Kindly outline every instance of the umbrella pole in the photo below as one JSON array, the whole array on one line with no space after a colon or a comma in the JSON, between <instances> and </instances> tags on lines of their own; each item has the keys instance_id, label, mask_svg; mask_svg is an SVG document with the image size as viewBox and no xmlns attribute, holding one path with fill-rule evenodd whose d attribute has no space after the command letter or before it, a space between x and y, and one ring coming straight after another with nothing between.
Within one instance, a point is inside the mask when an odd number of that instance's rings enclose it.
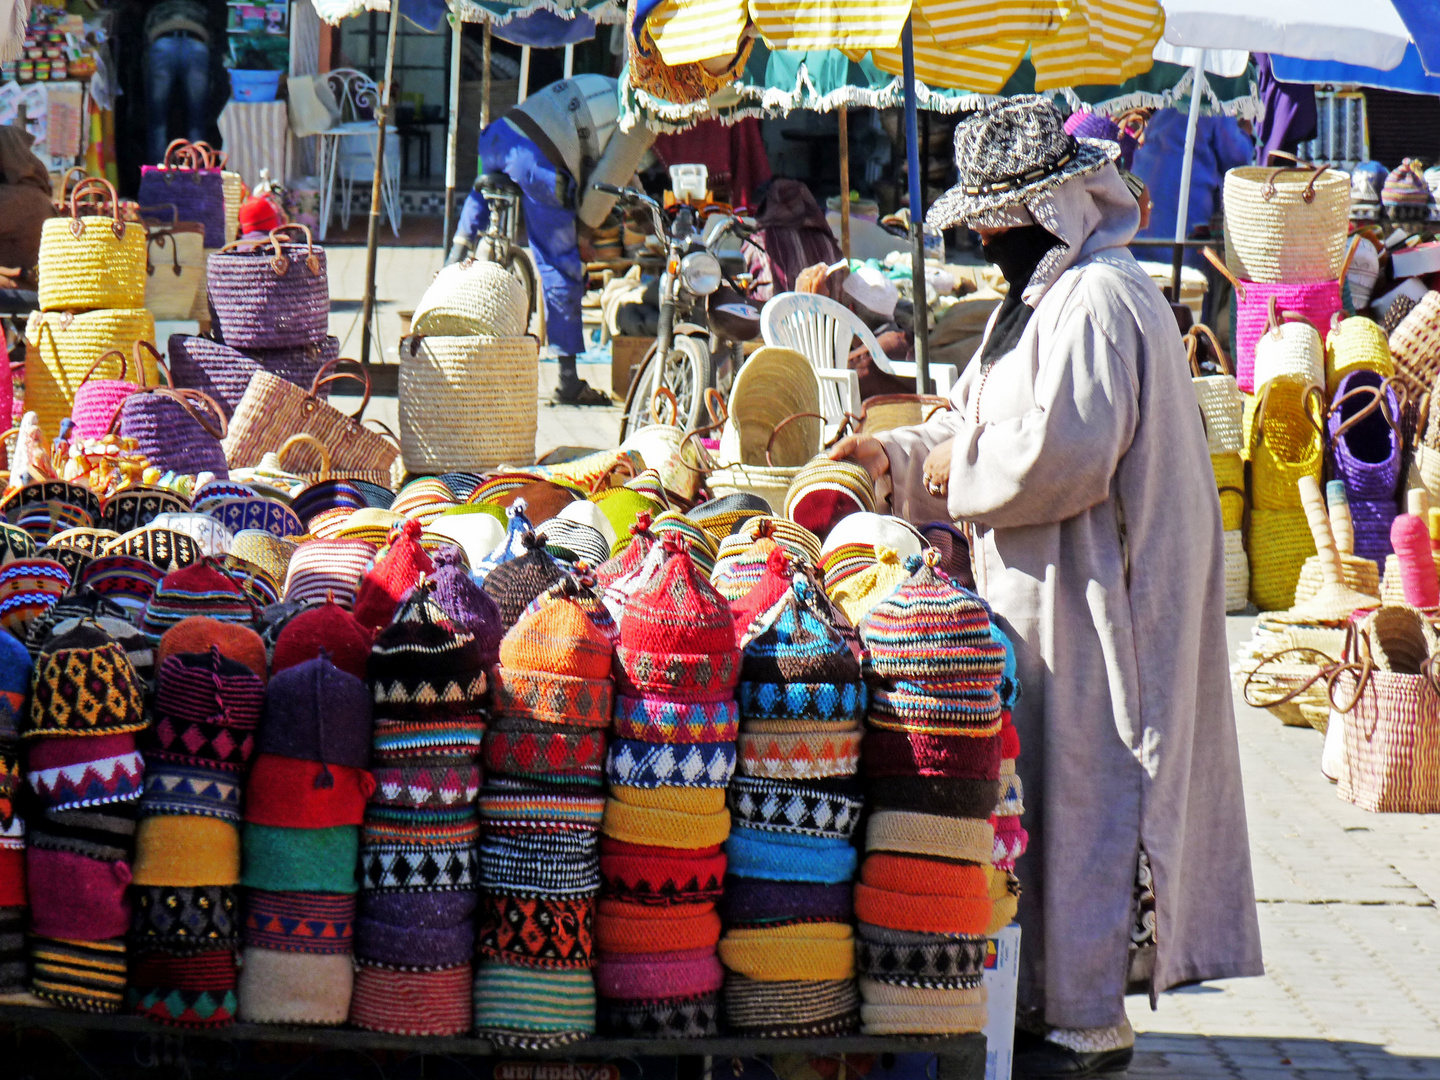
<instances>
[{"instance_id":1,"label":"umbrella pole","mask_svg":"<svg viewBox=\"0 0 1440 1080\"><path fill-rule=\"evenodd\" d=\"M912 245L912 280L917 394L928 394L928 307L924 268L923 207L922 203L915 67L913 45L912 20L907 18L901 37L903 62L904 104Z\"/></svg>"},{"instance_id":2,"label":"umbrella pole","mask_svg":"<svg viewBox=\"0 0 1440 1080\"><path fill-rule=\"evenodd\" d=\"M518 96L517 103L522 103L527 99L531 54L531 46L522 46L521 53Z\"/></svg>"},{"instance_id":3,"label":"umbrella pole","mask_svg":"<svg viewBox=\"0 0 1440 1080\"><path fill-rule=\"evenodd\" d=\"M490 104L492 85L491 63L492 59L492 24L487 21L483 25L482 66L481 109L480 127L482 131L490 124Z\"/></svg>"},{"instance_id":4,"label":"umbrella pole","mask_svg":"<svg viewBox=\"0 0 1440 1080\"><path fill-rule=\"evenodd\" d=\"M367 250L362 325L361 366L368 366L371 344L371 331L374 311L376 267L379 225L383 199L384 156L389 108L391 99L397 31L400 18L399 5L395 4L388 16L388 21L384 84L376 112L378 135L374 158L374 169L367 237Z\"/></svg>"},{"instance_id":5,"label":"umbrella pole","mask_svg":"<svg viewBox=\"0 0 1440 1080\"><path fill-rule=\"evenodd\" d=\"M847 261L851 258L851 238L850 234L851 216L850 193L850 173L848 127L848 107L842 104L838 109L839 150L840 158L839 162L841 195L840 218L842 253Z\"/></svg>"},{"instance_id":6,"label":"umbrella pole","mask_svg":"<svg viewBox=\"0 0 1440 1080\"><path fill-rule=\"evenodd\" d=\"M1172 268L1172 303L1180 303L1184 244L1188 231L1188 206L1190 194L1195 147L1201 103L1206 86L1202 53L1192 69L1191 99L1187 122L1185 149L1183 154Z\"/></svg>"},{"instance_id":7,"label":"umbrella pole","mask_svg":"<svg viewBox=\"0 0 1440 1080\"><path fill-rule=\"evenodd\" d=\"M449 246L454 218L454 203L456 186L460 103L460 85L463 24L458 17L452 15L453 25L452 29L449 110L447 132L446 192L442 251Z\"/></svg>"}]
</instances>

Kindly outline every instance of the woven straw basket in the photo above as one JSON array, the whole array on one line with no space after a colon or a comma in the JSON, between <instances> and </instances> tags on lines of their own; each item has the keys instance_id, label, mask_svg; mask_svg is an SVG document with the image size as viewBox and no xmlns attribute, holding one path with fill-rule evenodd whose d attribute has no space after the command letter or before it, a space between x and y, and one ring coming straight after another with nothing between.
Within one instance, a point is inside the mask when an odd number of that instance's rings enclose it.
<instances>
[{"instance_id":1,"label":"woven straw basket","mask_svg":"<svg viewBox=\"0 0 1440 1080\"><path fill-rule=\"evenodd\" d=\"M1440 451L1420 442L1415 448L1413 460L1414 467L1411 471L1411 476L1417 478L1433 499L1440 499Z\"/></svg>"},{"instance_id":2,"label":"woven straw basket","mask_svg":"<svg viewBox=\"0 0 1440 1080\"><path fill-rule=\"evenodd\" d=\"M823 434L819 383L812 364L801 352L769 345L752 354L735 378L728 406L728 418L721 434L719 454L722 463L790 468L795 469L812 459L820 451ZM777 433L777 428L791 416L798 419ZM783 506L783 491L779 501L771 505Z\"/></svg>"},{"instance_id":3,"label":"woven straw basket","mask_svg":"<svg viewBox=\"0 0 1440 1080\"><path fill-rule=\"evenodd\" d=\"M104 308L135 309L145 307L147 232L142 224L121 220L119 200L114 188L104 180L92 178L79 183L70 196L70 215L53 218L43 224L39 255L39 304L43 311L85 311ZM88 192L103 192L109 203L102 201L98 209L83 217L77 198Z\"/></svg>"},{"instance_id":4,"label":"woven straw basket","mask_svg":"<svg viewBox=\"0 0 1440 1080\"><path fill-rule=\"evenodd\" d=\"M227 169L229 154L211 147L205 141L190 144L198 153L202 154L207 167L221 170L224 205L225 242L232 241L239 238L239 212L244 196L245 187L242 175Z\"/></svg>"},{"instance_id":5,"label":"woven straw basket","mask_svg":"<svg viewBox=\"0 0 1440 1080\"><path fill-rule=\"evenodd\" d=\"M1338 779L1338 795L1367 811L1429 813L1440 811L1440 697L1431 676L1363 669L1358 677L1351 669L1339 674L1333 696L1341 705L1354 703L1343 715L1344 758Z\"/></svg>"},{"instance_id":6,"label":"woven straw basket","mask_svg":"<svg viewBox=\"0 0 1440 1080\"><path fill-rule=\"evenodd\" d=\"M1252 467L1251 497L1254 508L1273 510L1298 508L1301 504L1298 489L1298 481L1306 475L1320 481L1324 458L1324 439L1315 412L1317 407L1324 410L1319 388L1300 375L1281 375L1272 380L1260 397L1250 435L1250 459ZM1252 543L1252 565L1256 548Z\"/></svg>"},{"instance_id":7,"label":"woven straw basket","mask_svg":"<svg viewBox=\"0 0 1440 1080\"><path fill-rule=\"evenodd\" d=\"M421 298L411 321L412 333L419 335L452 336L480 336L504 339L516 339L525 336L528 313L525 289L516 276L497 263L482 261L467 262L441 268Z\"/></svg>"},{"instance_id":8,"label":"woven straw basket","mask_svg":"<svg viewBox=\"0 0 1440 1080\"><path fill-rule=\"evenodd\" d=\"M1225 604L1227 613L1244 611L1248 605L1250 580L1249 560L1245 552L1242 533L1238 530L1226 530L1223 535L1225 547Z\"/></svg>"},{"instance_id":9,"label":"woven straw basket","mask_svg":"<svg viewBox=\"0 0 1440 1080\"><path fill-rule=\"evenodd\" d=\"M399 377L399 428L402 458L409 473L480 471L502 464L528 464L534 460L538 412L538 343L530 336L485 337L415 336L401 342Z\"/></svg>"},{"instance_id":10,"label":"woven straw basket","mask_svg":"<svg viewBox=\"0 0 1440 1080\"><path fill-rule=\"evenodd\" d=\"M1373 370L1386 377L1394 373L1394 366L1387 338L1379 324L1368 318L1356 317L1341 319L1337 317L1332 324L1326 339L1326 388L1328 397L1334 396L1342 379L1355 370Z\"/></svg>"},{"instance_id":11,"label":"woven straw basket","mask_svg":"<svg viewBox=\"0 0 1440 1080\"><path fill-rule=\"evenodd\" d=\"M326 256L323 248L314 245L308 229L301 225L286 225L283 230L300 230L305 242L281 242L278 228L265 241L240 241L229 244L209 256L207 264L207 291L218 338L237 348L279 348L303 346L322 341L328 333L329 297Z\"/></svg>"},{"instance_id":12,"label":"woven straw basket","mask_svg":"<svg viewBox=\"0 0 1440 1080\"><path fill-rule=\"evenodd\" d=\"M1241 529L1246 504L1245 489L1244 463L1238 454L1211 454L1211 460L1221 504L1223 527L1226 531Z\"/></svg>"},{"instance_id":13,"label":"woven straw basket","mask_svg":"<svg viewBox=\"0 0 1440 1080\"><path fill-rule=\"evenodd\" d=\"M1325 385L1325 354L1320 335L1315 326L1301 314L1280 310L1273 295L1269 302L1267 327L1255 344L1253 379L1254 393L1259 394L1270 381L1282 375L1299 376L1318 388Z\"/></svg>"},{"instance_id":14,"label":"woven straw basket","mask_svg":"<svg viewBox=\"0 0 1440 1080\"><path fill-rule=\"evenodd\" d=\"M1385 557L1380 588L1376 593L1385 605L1402 605L1406 603L1399 560L1396 555L1390 554ZM1440 552L1434 552L1437 573L1440 573Z\"/></svg>"},{"instance_id":15,"label":"woven straw basket","mask_svg":"<svg viewBox=\"0 0 1440 1080\"><path fill-rule=\"evenodd\" d=\"M1224 196L1226 265L1237 277L1259 283L1339 281L1346 247L1350 197L1349 177L1322 164L1319 168L1280 167L1242 167L1229 170L1225 175Z\"/></svg>"},{"instance_id":16,"label":"woven straw basket","mask_svg":"<svg viewBox=\"0 0 1440 1080\"><path fill-rule=\"evenodd\" d=\"M1252 510L1247 548L1251 573L1250 598L1263 611L1287 610L1293 605L1296 586L1305 560L1315 554L1315 547L1304 510L1300 508L1270 509L1257 507Z\"/></svg>"},{"instance_id":17,"label":"woven straw basket","mask_svg":"<svg viewBox=\"0 0 1440 1080\"><path fill-rule=\"evenodd\" d=\"M101 355L112 350L131 355L137 341L153 341L155 334L154 320L149 311L142 309L104 309L80 313L42 312L32 315L27 325L25 371L25 408L36 412L43 432L50 438L57 436L61 420L70 415L76 392L85 373ZM148 382L158 381L158 371L148 354L144 362Z\"/></svg>"},{"instance_id":18,"label":"woven straw basket","mask_svg":"<svg viewBox=\"0 0 1440 1080\"><path fill-rule=\"evenodd\" d=\"M1197 324L1186 335L1185 342L1197 400L1205 425L1211 456L1239 452L1243 444L1243 397L1218 340L1208 326ZM1207 337L1223 373L1219 375L1204 375L1199 364L1199 343L1201 336Z\"/></svg>"},{"instance_id":19,"label":"woven straw basket","mask_svg":"<svg viewBox=\"0 0 1440 1080\"><path fill-rule=\"evenodd\" d=\"M1397 383L1403 386L1410 400L1418 401L1419 397L1431 389L1440 373L1440 293L1431 289L1390 334L1389 347Z\"/></svg>"},{"instance_id":20,"label":"woven straw basket","mask_svg":"<svg viewBox=\"0 0 1440 1080\"><path fill-rule=\"evenodd\" d=\"M1374 561L1347 554L1341 553L1344 584L1355 591L1371 596L1379 596L1381 591L1380 573L1377 565ZM1312 598L1319 592L1324 582L1320 561L1318 555L1307 559L1301 569L1295 591L1294 604L1299 604Z\"/></svg>"},{"instance_id":21,"label":"woven straw basket","mask_svg":"<svg viewBox=\"0 0 1440 1080\"><path fill-rule=\"evenodd\" d=\"M714 496L740 493L754 495L764 499L773 508L783 507L790 485L802 466L780 467L755 466L737 463L718 468L709 475L708 486Z\"/></svg>"}]
</instances>

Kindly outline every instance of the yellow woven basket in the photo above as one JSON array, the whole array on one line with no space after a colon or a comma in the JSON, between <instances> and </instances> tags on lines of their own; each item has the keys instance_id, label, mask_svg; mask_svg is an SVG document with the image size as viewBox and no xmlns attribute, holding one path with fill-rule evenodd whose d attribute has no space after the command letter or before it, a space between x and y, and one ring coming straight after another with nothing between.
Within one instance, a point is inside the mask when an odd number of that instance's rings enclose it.
<instances>
[{"instance_id":1,"label":"yellow woven basket","mask_svg":"<svg viewBox=\"0 0 1440 1080\"><path fill-rule=\"evenodd\" d=\"M70 215L50 219L43 224L39 255L39 304L43 311L84 311L106 308L131 309L144 307L148 233L142 224L121 220L118 196L109 182L94 177L77 184L70 196ZM101 202L98 209L82 208L76 199L89 192L103 192L110 203Z\"/></svg>"},{"instance_id":2,"label":"yellow woven basket","mask_svg":"<svg viewBox=\"0 0 1440 1080\"><path fill-rule=\"evenodd\" d=\"M1357 316L1333 322L1326 338L1326 374L1327 396L1333 397L1344 377L1357 370L1374 370L1387 378L1394 373L1394 368L1387 337L1382 327L1373 320Z\"/></svg>"},{"instance_id":3,"label":"yellow woven basket","mask_svg":"<svg viewBox=\"0 0 1440 1080\"><path fill-rule=\"evenodd\" d=\"M1211 460L1222 508L1223 528L1226 532L1241 529L1246 501L1245 492L1244 463L1238 453L1211 453Z\"/></svg>"},{"instance_id":4,"label":"yellow woven basket","mask_svg":"<svg viewBox=\"0 0 1440 1080\"><path fill-rule=\"evenodd\" d=\"M80 313L40 312L32 315L27 326L25 370L25 409L37 413L42 431L49 439L57 436L60 422L70 414L81 379L98 357L111 350L132 355L136 341L152 342L155 336L155 325L151 313L143 308L133 309L104 309ZM160 380L153 357L146 352L144 360L146 382L154 384Z\"/></svg>"},{"instance_id":5,"label":"yellow woven basket","mask_svg":"<svg viewBox=\"0 0 1440 1080\"><path fill-rule=\"evenodd\" d=\"M1257 507L1252 510L1247 550L1250 563L1250 598L1263 611L1287 610L1293 605L1297 583L1305 560L1315 554L1315 546L1303 509L1266 509Z\"/></svg>"},{"instance_id":6,"label":"yellow woven basket","mask_svg":"<svg viewBox=\"0 0 1440 1080\"><path fill-rule=\"evenodd\" d=\"M1309 476L1320 482L1324 455L1324 442L1319 416L1323 414L1324 403L1319 390L1304 375L1286 374L1272 378L1261 395L1250 433L1251 487L1252 504L1257 509L1299 509L1301 505L1297 484L1302 477Z\"/></svg>"}]
</instances>

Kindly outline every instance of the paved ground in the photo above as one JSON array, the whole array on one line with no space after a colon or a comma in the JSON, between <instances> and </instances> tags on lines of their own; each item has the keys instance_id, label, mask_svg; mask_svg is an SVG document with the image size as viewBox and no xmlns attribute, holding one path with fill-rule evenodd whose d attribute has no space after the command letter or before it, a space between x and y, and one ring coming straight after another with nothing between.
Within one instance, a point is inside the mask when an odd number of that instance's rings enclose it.
<instances>
[{"instance_id":1,"label":"paved ground","mask_svg":"<svg viewBox=\"0 0 1440 1080\"><path fill-rule=\"evenodd\" d=\"M1317 769L1322 741L1317 732L1283 727L1270 716L1236 700L1261 927L1268 973L1264 978L1208 984L1166 995L1154 1014L1141 997L1130 1000L1130 1016L1140 1035L1131 1080L1279 1080L1440 1078L1440 816L1373 815L1342 802ZM411 309L441 261L438 248L385 247L379 255L379 344L392 363L400 333L399 311ZM620 410L555 407L541 403L536 453L561 445L613 446ZM331 246L332 332L346 342L342 355L358 355L358 315L365 250ZM394 425L394 397L375 400L368 413ZM1232 646L1248 635L1252 619L1230 619ZM554 386L555 366L542 365L542 400ZM602 386L599 372L581 372Z\"/></svg>"}]
</instances>

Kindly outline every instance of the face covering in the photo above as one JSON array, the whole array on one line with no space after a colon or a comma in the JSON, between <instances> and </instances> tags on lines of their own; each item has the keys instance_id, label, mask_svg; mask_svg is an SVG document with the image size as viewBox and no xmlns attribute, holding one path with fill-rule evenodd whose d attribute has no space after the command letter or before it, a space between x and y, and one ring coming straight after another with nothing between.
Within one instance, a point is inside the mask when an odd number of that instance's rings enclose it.
<instances>
[{"instance_id":1,"label":"face covering","mask_svg":"<svg viewBox=\"0 0 1440 1080\"><path fill-rule=\"evenodd\" d=\"M1038 224L1009 228L982 246L987 262L997 265L1009 286L1009 290L999 309L994 327L981 356L982 371L1014 348L1033 311L1023 300L1023 293L1041 260L1048 252L1063 242Z\"/></svg>"}]
</instances>

